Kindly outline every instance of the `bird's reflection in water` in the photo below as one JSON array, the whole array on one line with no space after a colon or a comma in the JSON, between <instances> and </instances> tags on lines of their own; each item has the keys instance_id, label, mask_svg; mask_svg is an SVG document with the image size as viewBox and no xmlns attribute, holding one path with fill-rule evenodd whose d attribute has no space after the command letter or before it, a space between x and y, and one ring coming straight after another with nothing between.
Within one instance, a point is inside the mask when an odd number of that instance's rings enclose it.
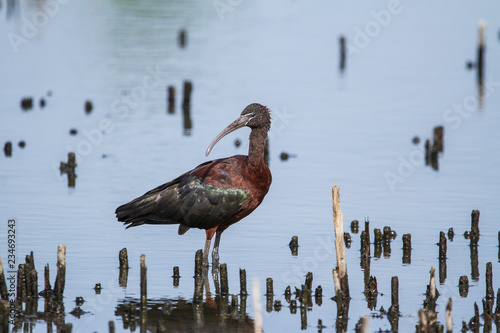
<instances>
[{"instance_id":1,"label":"bird's reflection in water","mask_svg":"<svg viewBox=\"0 0 500 333\"><path fill-rule=\"evenodd\" d=\"M209 267L204 267L202 277L194 279L195 292L192 300L180 299L147 299L146 308L141 310L141 303L139 298L126 298L118 302L115 312L115 316L120 317L123 324L123 329L132 332L138 331L143 332L173 332L177 331L214 332L234 332L253 332L253 322L246 312L247 295L231 295L227 293L220 293L219 272L219 265L215 262L211 271L215 289L213 295L210 288ZM196 284L202 282L201 299Z\"/></svg>"}]
</instances>

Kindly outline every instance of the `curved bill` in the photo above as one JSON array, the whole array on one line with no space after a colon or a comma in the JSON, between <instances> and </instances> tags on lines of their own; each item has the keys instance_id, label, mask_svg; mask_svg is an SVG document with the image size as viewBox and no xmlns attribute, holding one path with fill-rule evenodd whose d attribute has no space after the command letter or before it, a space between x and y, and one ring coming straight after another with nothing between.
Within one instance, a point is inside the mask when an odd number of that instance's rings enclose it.
<instances>
[{"instance_id":1,"label":"curved bill","mask_svg":"<svg viewBox=\"0 0 500 333\"><path fill-rule=\"evenodd\" d=\"M229 125L222 131L218 134L210 144L206 151L205 156L209 155L212 149L218 141L220 141L223 137L232 132L236 130L245 126L252 117L251 114L245 114L247 115L242 115L237 119Z\"/></svg>"}]
</instances>

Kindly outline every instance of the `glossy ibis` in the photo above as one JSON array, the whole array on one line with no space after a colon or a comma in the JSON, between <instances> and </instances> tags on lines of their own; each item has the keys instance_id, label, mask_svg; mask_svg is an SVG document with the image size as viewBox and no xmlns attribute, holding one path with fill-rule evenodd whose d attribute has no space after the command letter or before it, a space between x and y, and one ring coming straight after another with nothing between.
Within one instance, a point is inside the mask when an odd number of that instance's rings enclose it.
<instances>
[{"instance_id":1,"label":"glossy ibis","mask_svg":"<svg viewBox=\"0 0 500 333\"><path fill-rule=\"evenodd\" d=\"M182 235L191 228L206 229L206 241L204 251L204 262L208 265L208 254L212 237L216 235L213 251L213 261L217 262L219 258L218 252L221 233L230 226L248 215L260 205L268 191L272 180L270 170L263 160L264 148L271 121L270 112L267 108L259 104L254 103L247 106L242 112L239 118L226 127L210 144L205 154L207 157L215 144L223 137L239 128L246 126L251 128L248 156L240 155L208 161L172 180L117 208L116 213L117 219L130 227L146 224L179 224L178 233Z\"/></svg>"}]
</instances>

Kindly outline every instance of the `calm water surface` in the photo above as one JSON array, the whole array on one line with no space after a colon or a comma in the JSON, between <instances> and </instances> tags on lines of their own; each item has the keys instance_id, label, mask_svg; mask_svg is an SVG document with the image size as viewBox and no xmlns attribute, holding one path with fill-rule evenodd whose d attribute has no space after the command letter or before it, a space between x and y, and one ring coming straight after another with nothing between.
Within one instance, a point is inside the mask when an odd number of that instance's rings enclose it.
<instances>
[{"instance_id":1,"label":"calm water surface","mask_svg":"<svg viewBox=\"0 0 500 333\"><path fill-rule=\"evenodd\" d=\"M390 277L400 277L400 331L413 331L424 299L431 265L437 268L439 232L453 227L457 235L448 245L447 279L439 285L438 318L444 324L444 309L449 298L453 298L454 330L472 317L474 301L480 304L485 294L485 263L493 262L493 289L500 289L500 266L498 252L500 169L500 139L497 133L500 122L499 3L494 1L449 3L391 2L350 3L323 1L314 4L284 0L228 2L222 10L209 1L143 1L45 2L53 11L44 16L42 1L20 1L10 8L5 0L0 3L0 86L0 142L13 141L12 157L0 157L0 229L5 236L9 217L19 221L17 251L20 259L33 250L40 277L46 262L55 269L57 244L67 245L67 275L65 295L66 323L72 323L74 331L107 331L108 321L114 320L118 331L125 331L120 312L122 302L139 299L139 256L145 253L148 270L148 296L154 304L191 302L193 295L194 252L204 245L204 231L192 230L180 238L174 226L147 226L126 231L114 216L114 208L204 162L207 144L251 102L258 102L272 109L273 121L270 137L270 165L274 182L264 202L252 215L225 232L221 242L221 261L228 264L230 294L239 292L239 268L246 268L248 282L257 277L263 289L266 277L273 277L275 298L283 304L281 311L264 312L264 331L301 331L300 309L292 315L282 294L287 286L300 287L308 270L314 273L313 289L321 284L324 296L321 306L315 303L308 313L306 330L316 332L319 318L327 331L335 330L336 310L331 270L336 266L332 240L331 184L341 184L341 202L346 232L350 221L370 217L371 229L390 225L397 233L390 256L371 259L371 274L377 278L379 294L375 311L368 308L363 292L363 272L359 265L359 234L352 234L352 247L346 251L351 289L349 332L360 318L390 307ZM482 107L477 102L476 72L466 70L466 61L475 61L479 19L487 21L485 94ZM472 281L469 244L462 234L470 228L471 210L480 209L479 279ZM243 129L225 138L213 150L211 158L247 153L249 129ZM434 126L444 125L444 152L439 155L439 171L424 164L424 140L431 139ZM193 81L190 136L184 132L181 104L183 80ZM66 177L59 174L59 164L71 150L77 154L76 186L68 189ZM118 251L127 246L131 265L127 288L118 287ZM345 72L339 72L339 36L345 35L350 51ZM412 264L402 264L402 234L412 234ZM167 114L166 86L175 85L177 100L175 114ZM457 279L466 274L471 282L468 298L460 298ZM69 313L78 295L86 300L81 309L89 312L78 319ZM371 318L370 331L391 329L387 319ZM293 235L299 236L299 256L293 257L287 245ZM34 109L25 113L20 107L21 97L34 97ZM179 49L177 39L179 29L187 30L187 46ZM172 287L172 267L180 266L180 286ZM254 309L250 296L246 304L250 328ZM87 116L84 111L85 100L91 100L95 109ZM0 241L0 256L7 257L6 237ZM39 320L32 331L47 331L46 322ZM285 162L279 159L281 151L297 155ZM96 296L92 287L98 282L103 285L103 293ZM21 139L27 143L23 150L16 145ZM415 135L422 140L415 146L411 141ZM238 149L233 142L237 137L243 141ZM47 102L43 110L38 104L42 97ZM69 134L71 127L78 130L76 137Z\"/></svg>"}]
</instances>

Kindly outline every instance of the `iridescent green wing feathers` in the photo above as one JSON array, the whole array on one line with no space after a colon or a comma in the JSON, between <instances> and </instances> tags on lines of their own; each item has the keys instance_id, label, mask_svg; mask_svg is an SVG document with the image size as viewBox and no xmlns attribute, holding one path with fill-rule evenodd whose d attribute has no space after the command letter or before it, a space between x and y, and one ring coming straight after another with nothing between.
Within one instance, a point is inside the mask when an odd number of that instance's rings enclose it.
<instances>
[{"instance_id":1,"label":"iridescent green wing feathers","mask_svg":"<svg viewBox=\"0 0 500 333\"><path fill-rule=\"evenodd\" d=\"M118 220L123 222L130 227L145 224L180 224L186 228L179 228L179 233L183 233L189 228L209 229L216 226L222 221L235 215L248 198L249 191L242 190L237 188L224 188L206 184L203 180L224 166L215 167L220 161L211 161L205 163L173 180L154 189L124 205L117 208L116 213ZM203 177L198 176L203 173Z\"/></svg>"}]
</instances>

